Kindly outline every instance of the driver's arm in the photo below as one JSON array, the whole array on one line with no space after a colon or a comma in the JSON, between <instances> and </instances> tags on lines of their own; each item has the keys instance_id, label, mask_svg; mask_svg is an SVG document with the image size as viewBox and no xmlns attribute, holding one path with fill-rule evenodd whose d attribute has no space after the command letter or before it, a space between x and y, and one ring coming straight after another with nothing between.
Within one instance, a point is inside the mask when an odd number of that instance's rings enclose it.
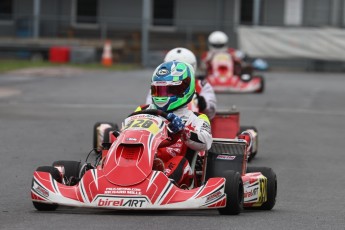
<instances>
[{"instance_id":1,"label":"driver's arm","mask_svg":"<svg viewBox=\"0 0 345 230\"><path fill-rule=\"evenodd\" d=\"M205 114L198 114L197 112L197 115L193 114L195 116L191 116L188 120L185 125L185 131L183 136L183 140L188 147L194 150L198 151L202 151L210 149L212 144L212 139L210 122L208 118Z\"/></svg>"},{"instance_id":2,"label":"driver's arm","mask_svg":"<svg viewBox=\"0 0 345 230\"><path fill-rule=\"evenodd\" d=\"M200 96L203 96L205 99L207 103L206 102L206 107L204 111L201 111L201 112L206 114L207 115L209 119L213 119L215 115L216 111L216 104L217 102L215 93L211 85L205 80L203 80L202 82L201 80L202 87L200 92Z\"/></svg>"}]
</instances>

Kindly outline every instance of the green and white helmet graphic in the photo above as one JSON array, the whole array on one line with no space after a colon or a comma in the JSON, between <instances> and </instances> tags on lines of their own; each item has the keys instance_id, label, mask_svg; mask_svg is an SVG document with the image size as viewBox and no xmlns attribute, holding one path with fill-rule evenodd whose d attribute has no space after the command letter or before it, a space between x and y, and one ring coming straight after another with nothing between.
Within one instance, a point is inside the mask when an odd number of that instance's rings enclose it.
<instances>
[{"instance_id":1,"label":"green and white helmet graphic","mask_svg":"<svg viewBox=\"0 0 345 230\"><path fill-rule=\"evenodd\" d=\"M160 109L167 112L170 112L179 108L187 104L192 100L195 90L195 80L193 68L190 64L182 62L176 61L172 61L163 63L157 67L153 74L151 84L151 92L153 103Z\"/></svg>"}]
</instances>

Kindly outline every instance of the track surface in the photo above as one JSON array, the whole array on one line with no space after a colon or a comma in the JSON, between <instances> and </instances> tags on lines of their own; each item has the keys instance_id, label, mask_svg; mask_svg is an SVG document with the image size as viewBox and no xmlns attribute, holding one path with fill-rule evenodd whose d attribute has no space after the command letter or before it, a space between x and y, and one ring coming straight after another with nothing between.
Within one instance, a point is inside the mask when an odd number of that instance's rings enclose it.
<instances>
[{"instance_id":1,"label":"track surface","mask_svg":"<svg viewBox=\"0 0 345 230\"><path fill-rule=\"evenodd\" d=\"M272 167L278 175L278 196L275 208L271 211L245 211L238 216L220 216L217 211L147 212L119 212L63 208L53 212L38 212L33 207L30 198L30 188L32 173L39 165L49 165L56 160L84 160L92 145L92 126L97 121L112 121L119 123L140 104L144 103L152 70L127 72L94 72L69 74L59 77L31 76L27 74L0 74L0 229L65 229L71 227L75 229L138 229L142 230L159 229L344 229L345 223L344 199L345 195L344 151L345 141L345 75L330 73L266 73L266 92L261 95L218 95L219 107L225 109L235 104L240 111L242 125L253 125L258 128L260 141L259 153L250 165Z\"/></svg>"}]
</instances>

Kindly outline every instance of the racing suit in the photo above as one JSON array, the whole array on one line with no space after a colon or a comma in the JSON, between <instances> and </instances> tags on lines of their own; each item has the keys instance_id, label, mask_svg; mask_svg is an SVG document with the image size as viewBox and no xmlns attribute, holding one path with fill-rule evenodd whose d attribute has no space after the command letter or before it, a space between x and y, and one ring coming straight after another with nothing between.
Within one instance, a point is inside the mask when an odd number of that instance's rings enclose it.
<instances>
[{"instance_id":1,"label":"racing suit","mask_svg":"<svg viewBox=\"0 0 345 230\"><path fill-rule=\"evenodd\" d=\"M202 98L198 97L198 100L204 100L205 102L204 108L202 108L200 101L199 104L199 111L202 113L206 114L211 121L214 117L216 112L216 104L217 102L215 93L212 87L208 82L206 79L197 79L195 82L196 91L197 95L204 97Z\"/></svg>"},{"instance_id":2,"label":"racing suit","mask_svg":"<svg viewBox=\"0 0 345 230\"><path fill-rule=\"evenodd\" d=\"M199 104L199 112L206 114L210 120L214 118L216 111L216 104L217 102L215 93L212 87L208 82L206 79L196 79L195 82L196 92L198 96ZM148 92L146 99L146 104L152 104L152 100L151 91ZM203 104L203 105L200 104L204 103ZM199 97L201 96L202 98Z\"/></svg>"},{"instance_id":3,"label":"racing suit","mask_svg":"<svg viewBox=\"0 0 345 230\"><path fill-rule=\"evenodd\" d=\"M172 112L181 118L185 125L181 137L177 142L167 147L158 149L157 157L163 161L164 165L164 173L178 185L181 187L190 186L193 178L193 170L190 164L191 160L195 157L196 151L204 151L210 149L212 142L211 128L209 120L206 115L193 112L184 106ZM135 110L138 111L149 109L156 109L155 104L149 104L147 105L140 106Z\"/></svg>"}]
</instances>

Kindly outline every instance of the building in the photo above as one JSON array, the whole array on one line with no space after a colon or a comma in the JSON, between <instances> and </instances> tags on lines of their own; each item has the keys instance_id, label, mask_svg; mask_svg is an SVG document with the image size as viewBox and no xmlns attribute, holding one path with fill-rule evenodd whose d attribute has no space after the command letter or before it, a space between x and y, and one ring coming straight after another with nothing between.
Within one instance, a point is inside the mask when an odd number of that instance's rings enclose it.
<instances>
[{"instance_id":1,"label":"building","mask_svg":"<svg viewBox=\"0 0 345 230\"><path fill-rule=\"evenodd\" d=\"M238 29L242 26L264 26L290 28L321 27L328 26L339 28L345 28L345 0L200 0L69 0L0 0L0 38L10 37L23 38L57 38L64 39L69 38L96 39L100 40L109 39L121 39L125 41L127 49L131 52L141 52L143 27L147 24L148 37L149 44L148 49L152 52L157 52L179 46L185 46L193 50L198 54L207 49L206 39L208 34L215 30L223 30L230 36L230 46L238 47ZM145 12L149 17L143 20Z\"/></svg>"}]
</instances>

